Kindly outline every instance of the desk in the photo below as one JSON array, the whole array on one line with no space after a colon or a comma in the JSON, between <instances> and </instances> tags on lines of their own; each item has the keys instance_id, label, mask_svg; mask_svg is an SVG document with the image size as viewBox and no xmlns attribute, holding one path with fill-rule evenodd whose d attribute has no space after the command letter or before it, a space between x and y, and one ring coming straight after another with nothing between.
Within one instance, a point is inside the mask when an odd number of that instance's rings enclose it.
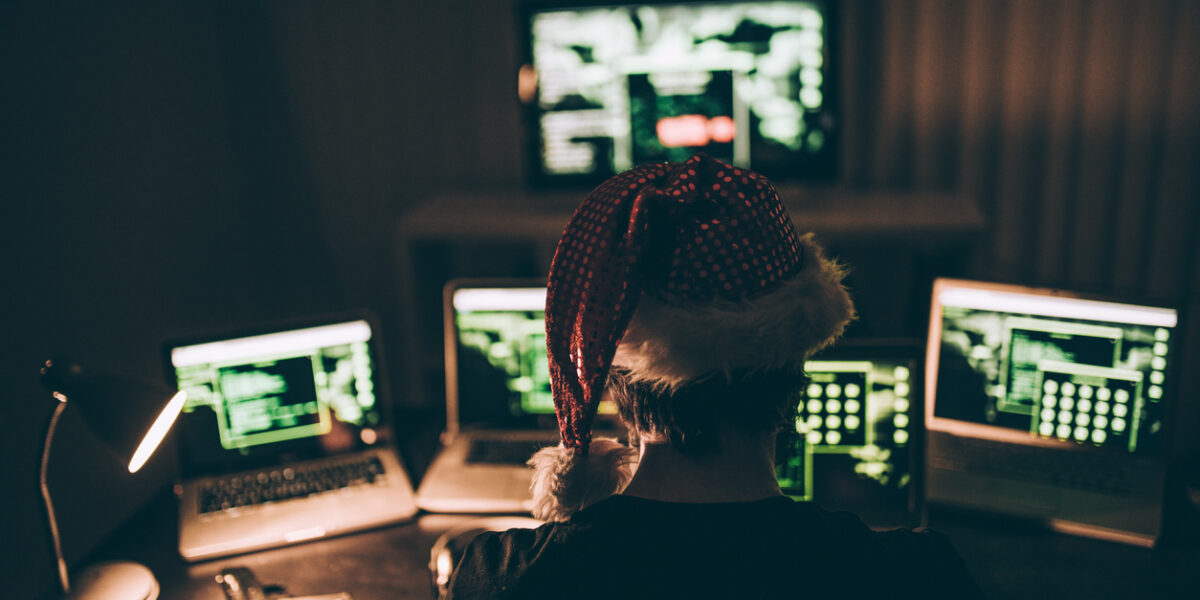
<instances>
[{"instance_id":1,"label":"desk","mask_svg":"<svg viewBox=\"0 0 1200 600\"><path fill-rule=\"evenodd\" d=\"M930 527L949 536L978 583L989 598L1138 599L1196 597L1196 592L1182 593L1184 589L1200 590L1200 575L1194 571L1200 564L1200 550L1194 538L1161 543L1154 550L1056 533L1037 525L1006 518L937 510L933 510L929 519Z\"/></svg>"},{"instance_id":2,"label":"desk","mask_svg":"<svg viewBox=\"0 0 1200 600\"><path fill-rule=\"evenodd\" d=\"M412 522L357 534L189 565L176 554L176 514L174 497L163 493L106 541L85 563L109 559L135 560L148 566L159 579L164 600L225 600L213 577L222 569L238 565L252 569L262 583L283 585L292 595L349 592L355 600L431 599L427 566L432 545L443 532L478 516L424 514ZM964 513L936 511L930 515L931 526L949 536L989 598L1167 598L1192 597L1182 590L1198 590L1200 551L1195 539L1150 550L1058 534L1004 519L991 519Z\"/></svg>"},{"instance_id":3,"label":"desk","mask_svg":"<svg viewBox=\"0 0 1200 600\"><path fill-rule=\"evenodd\" d=\"M432 599L428 566L431 548L442 533L458 524L478 518L470 515L423 515L411 522L355 534L192 564L180 558L176 549L177 513L174 495L163 493L116 531L84 563L115 559L132 560L147 565L158 579L163 600L225 600L214 578L222 569L238 566L247 567L255 573L261 583L282 585L292 595L323 594L348 591L354 600Z\"/></svg>"}]
</instances>

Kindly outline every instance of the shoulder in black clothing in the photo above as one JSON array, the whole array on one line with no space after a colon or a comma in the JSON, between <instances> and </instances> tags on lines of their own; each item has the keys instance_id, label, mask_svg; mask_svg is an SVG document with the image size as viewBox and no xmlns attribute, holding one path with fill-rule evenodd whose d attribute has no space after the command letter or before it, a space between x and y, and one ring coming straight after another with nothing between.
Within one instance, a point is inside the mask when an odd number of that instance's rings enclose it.
<instances>
[{"instance_id":1,"label":"shoulder in black clothing","mask_svg":"<svg viewBox=\"0 0 1200 600\"><path fill-rule=\"evenodd\" d=\"M617 495L586 509L567 522L547 524L537 529L480 534L469 546L450 583L453 599L498 598L772 598L978 597L982 596L947 538L934 532L903 530L875 533L851 513L829 512L811 504L780 497L752 502L717 504L665 503Z\"/></svg>"}]
</instances>

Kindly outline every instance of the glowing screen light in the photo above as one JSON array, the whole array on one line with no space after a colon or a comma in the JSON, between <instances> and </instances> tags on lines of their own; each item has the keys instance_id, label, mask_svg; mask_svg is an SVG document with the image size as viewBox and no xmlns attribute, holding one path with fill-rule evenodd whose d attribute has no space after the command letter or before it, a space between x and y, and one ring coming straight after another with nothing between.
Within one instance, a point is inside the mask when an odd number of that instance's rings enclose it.
<instances>
[{"instance_id":1,"label":"glowing screen light","mask_svg":"<svg viewBox=\"0 0 1200 600\"><path fill-rule=\"evenodd\" d=\"M940 311L934 400L930 423L935 427L985 433L1018 443L1046 440L1091 445L1129 453L1157 453L1163 449L1162 430L1168 415L1163 403L1168 382L1165 370L1171 350L1172 329L1178 323L1175 310L1080 298L1037 290L986 289L948 284L936 294L935 307Z\"/></svg>"},{"instance_id":2,"label":"glowing screen light","mask_svg":"<svg viewBox=\"0 0 1200 600\"><path fill-rule=\"evenodd\" d=\"M549 179L589 177L598 180L640 164L662 161L682 161L699 151L740 166L750 167L770 177L821 178L834 174L835 104L832 100L834 66L827 64L836 24L827 22L827 2L820 0L786 0L782 1L654 2L616 5L532 8L526 20L530 63L519 72L518 91L529 110L536 174Z\"/></svg>"},{"instance_id":3,"label":"glowing screen light","mask_svg":"<svg viewBox=\"0 0 1200 600\"><path fill-rule=\"evenodd\" d=\"M796 436L781 436L776 447L776 476L782 490L788 495L809 500L836 502L851 501L849 496L899 506L906 502L910 478L909 467L911 370L907 358L880 359L870 360L808 360L804 366L811 383L796 391L801 395L795 418Z\"/></svg>"},{"instance_id":4,"label":"glowing screen light","mask_svg":"<svg viewBox=\"0 0 1200 600\"><path fill-rule=\"evenodd\" d=\"M379 426L383 417L370 345L372 331L369 323L361 319L175 347L171 354L178 386L189 393L182 409L181 424L191 435L210 439L216 443L187 458L201 471L226 461L237 461L282 443L294 448L319 447L324 450L349 448L357 443L372 445L378 438L365 432Z\"/></svg>"}]
</instances>

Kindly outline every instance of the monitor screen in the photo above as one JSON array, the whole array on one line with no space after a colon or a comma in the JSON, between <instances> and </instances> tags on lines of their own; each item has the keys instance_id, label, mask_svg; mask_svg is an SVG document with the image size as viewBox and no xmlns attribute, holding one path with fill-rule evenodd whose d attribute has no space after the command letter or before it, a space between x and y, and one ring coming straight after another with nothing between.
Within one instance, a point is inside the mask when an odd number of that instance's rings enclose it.
<instances>
[{"instance_id":1,"label":"monitor screen","mask_svg":"<svg viewBox=\"0 0 1200 600\"><path fill-rule=\"evenodd\" d=\"M1063 292L939 279L935 286L929 350L930 378L930 427L1016 441L1033 440L1116 450L1131 453L1158 453L1163 444L1164 399L1170 390L1168 368L1172 360L1177 313L1171 309L1078 298Z\"/></svg>"},{"instance_id":2,"label":"monitor screen","mask_svg":"<svg viewBox=\"0 0 1200 600\"><path fill-rule=\"evenodd\" d=\"M168 351L177 386L189 395L180 417L181 449L188 475L257 467L297 458L306 458L356 450L380 442L383 413L378 396L376 365L371 349L372 328L366 320L356 320L257 335L176 346Z\"/></svg>"},{"instance_id":3,"label":"monitor screen","mask_svg":"<svg viewBox=\"0 0 1200 600\"><path fill-rule=\"evenodd\" d=\"M465 286L452 290L451 297L455 352L454 381L447 384L454 386L460 421L477 423L533 425L549 428L557 427L549 374L544 317L546 287ZM599 411L601 415L615 415L615 407L609 402L602 402Z\"/></svg>"},{"instance_id":4,"label":"monitor screen","mask_svg":"<svg viewBox=\"0 0 1200 600\"><path fill-rule=\"evenodd\" d=\"M487 397L487 403L514 416L554 414L554 406L550 386L544 323L545 288L469 288L455 290L453 300L457 350L459 396L474 404L474 398Z\"/></svg>"},{"instance_id":5,"label":"monitor screen","mask_svg":"<svg viewBox=\"0 0 1200 600\"><path fill-rule=\"evenodd\" d=\"M680 162L701 151L735 165L752 168L773 179L828 180L836 175L837 117L830 36L834 31L830 7L820 0L732 2L650 2L603 5L530 3L523 15L528 45L527 64L522 70L520 92L526 104L534 183L595 183L640 164L665 161Z\"/></svg>"},{"instance_id":6,"label":"monitor screen","mask_svg":"<svg viewBox=\"0 0 1200 600\"><path fill-rule=\"evenodd\" d=\"M810 379L801 396L795 423L796 435L781 435L777 444L777 477L782 490L787 494L837 508L904 508L909 506L913 452L920 432L914 417L919 417L920 404L913 396L921 390L915 378L920 377L919 350L911 346L891 352L857 352L854 357L834 358L840 349L835 348L806 363L805 370Z\"/></svg>"}]
</instances>

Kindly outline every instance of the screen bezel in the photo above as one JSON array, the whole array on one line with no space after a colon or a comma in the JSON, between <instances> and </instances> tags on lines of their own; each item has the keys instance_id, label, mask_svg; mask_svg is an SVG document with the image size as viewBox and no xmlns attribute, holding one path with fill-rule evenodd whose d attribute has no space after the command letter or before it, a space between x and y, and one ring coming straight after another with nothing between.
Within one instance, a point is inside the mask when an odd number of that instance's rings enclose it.
<instances>
[{"instance_id":1,"label":"screen bezel","mask_svg":"<svg viewBox=\"0 0 1200 600\"><path fill-rule=\"evenodd\" d=\"M833 121L826 143L827 151L821 155L821 163L810 169L783 168L780 172L765 172L751 161L749 168L780 184L788 183L829 184L840 180L842 168L842 117L841 49L842 25L840 3L832 0L802 0L820 6L825 25L824 62L822 69L824 98L821 113ZM516 5L515 17L518 42L518 69L533 69L533 51L532 18L536 13L562 10L633 6L708 5L735 4L738 0L640 0L522 0ZM526 182L531 188L546 190L576 190L591 189L614 174L551 174L542 169L540 148L541 136L538 117L541 113L535 100L526 102L518 98L521 115L521 127Z\"/></svg>"},{"instance_id":2,"label":"screen bezel","mask_svg":"<svg viewBox=\"0 0 1200 600\"><path fill-rule=\"evenodd\" d=\"M944 278L939 278L934 281L930 304L930 317L926 348L925 399L925 426L928 433L942 433L961 437L982 439L1018 445L1125 456L1164 456L1169 452L1174 418L1174 399L1178 391L1175 384L1167 388L1162 399L1163 427L1157 451L1137 452L1032 435L1028 432L992 425L935 416L937 378L939 364L943 314L942 294L949 290L970 290L1024 295L1039 298L1055 298L1086 301L1111 305L1115 307L1173 311L1176 323L1172 328L1172 343L1176 356L1181 350L1180 336L1182 329L1179 310L1163 303L1120 299L1062 289L1032 287L1015 284ZM1170 381L1177 381L1179 359L1169 360L1165 372Z\"/></svg>"}]
</instances>

